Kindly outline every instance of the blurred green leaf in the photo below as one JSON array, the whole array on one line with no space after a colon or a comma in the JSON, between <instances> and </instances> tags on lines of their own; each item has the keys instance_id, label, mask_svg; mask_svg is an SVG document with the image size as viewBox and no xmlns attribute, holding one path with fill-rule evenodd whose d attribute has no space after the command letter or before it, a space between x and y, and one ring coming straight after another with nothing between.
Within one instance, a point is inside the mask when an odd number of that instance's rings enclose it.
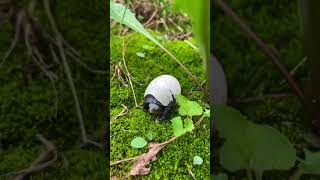
<instances>
[{"instance_id":1,"label":"blurred green leaf","mask_svg":"<svg viewBox=\"0 0 320 180\"><path fill-rule=\"evenodd\" d=\"M224 106L215 106L216 126L220 134L227 140L220 151L222 166L230 171L236 171L242 169L251 169L257 172L262 172L266 170L287 170L293 167L296 159L296 152L294 148L287 138L274 128L267 126L258 125L250 122L239 112L230 107Z\"/></svg>"},{"instance_id":2,"label":"blurred green leaf","mask_svg":"<svg viewBox=\"0 0 320 180\"><path fill-rule=\"evenodd\" d=\"M180 10L188 14L188 15L191 19L193 27L193 31L195 35L195 38L198 43L201 55L206 63L203 64L209 66L210 52L210 0L187 0L189 1L183 0L174 0L174 5L177 10Z\"/></svg>"},{"instance_id":3,"label":"blurred green leaf","mask_svg":"<svg viewBox=\"0 0 320 180\"><path fill-rule=\"evenodd\" d=\"M186 133L186 129L183 128L183 124L182 120L180 116L176 117L171 120L174 134L177 138L178 137Z\"/></svg>"},{"instance_id":4,"label":"blurred green leaf","mask_svg":"<svg viewBox=\"0 0 320 180\"><path fill-rule=\"evenodd\" d=\"M150 131L150 132L147 133L147 136L148 140L151 140L149 141L153 140L154 134L154 133Z\"/></svg>"},{"instance_id":5,"label":"blurred green leaf","mask_svg":"<svg viewBox=\"0 0 320 180\"><path fill-rule=\"evenodd\" d=\"M299 166L302 171L303 174L314 174L319 175L320 173L320 152L314 152L316 153L310 152L311 151L305 149L305 161L302 161Z\"/></svg>"},{"instance_id":6,"label":"blurred green leaf","mask_svg":"<svg viewBox=\"0 0 320 180\"><path fill-rule=\"evenodd\" d=\"M147 143L144 138L140 137L138 137L134 138L131 142L131 146L135 148L142 148L146 146L147 144Z\"/></svg>"},{"instance_id":7,"label":"blurred green leaf","mask_svg":"<svg viewBox=\"0 0 320 180\"><path fill-rule=\"evenodd\" d=\"M193 164L196 165L201 165L203 163L203 159L199 156L194 156L193 159Z\"/></svg>"},{"instance_id":8,"label":"blurred green leaf","mask_svg":"<svg viewBox=\"0 0 320 180\"><path fill-rule=\"evenodd\" d=\"M145 56L145 54L141 52L138 52L135 54L139 57L144 58Z\"/></svg>"},{"instance_id":9,"label":"blurred green leaf","mask_svg":"<svg viewBox=\"0 0 320 180\"><path fill-rule=\"evenodd\" d=\"M194 125L192 120L188 118L187 117L184 121L185 125L185 128L187 132L192 132L193 128L194 130Z\"/></svg>"}]
</instances>

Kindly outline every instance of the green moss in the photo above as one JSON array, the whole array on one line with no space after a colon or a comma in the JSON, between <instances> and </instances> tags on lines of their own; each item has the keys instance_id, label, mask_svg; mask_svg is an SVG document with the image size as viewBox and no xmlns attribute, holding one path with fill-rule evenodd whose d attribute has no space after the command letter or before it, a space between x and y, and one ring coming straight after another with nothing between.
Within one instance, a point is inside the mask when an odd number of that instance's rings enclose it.
<instances>
[{"instance_id":1,"label":"green moss","mask_svg":"<svg viewBox=\"0 0 320 180\"><path fill-rule=\"evenodd\" d=\"M0 151L0 174L12 171L16 171L29 166L44 148L35 137L35 133L40 133L55 144L61 153L63 152L70 166L64 167L60 158L49 168L33 175L31 179L102 179L106 177L106 156L104 151L80 150L81 137L79 125L76 116L72 94L64 76L56 84L58 95L58 110L55 106L56 95L51 83L41 72L34 75L29 85L25 85L22 69L25 64L32 63L31 59L27 57L26 48L23 42L19 42L11 55L0 69ZM64 37L81 55L81 60L94 69L105 70L106 65L107 41L106 33L108 28L106 22L107 17L105 13L108 7L100 1L92 0L79 1L75 0L57 2L53 12L59 28ZM85 125L90 138L105 144L105 121L107 116L106 105L106 76L89 72L73 60L68 59L81 105ZM9 47L14 35L14 30L9 23L2 23L0 30L0 61ZM42 6L38 6L36 12L42 25L51 33L49 23ZM57 74L62 73L61 69L53 67L52 70ZM29 1L24 1L25 5Z\"/></svg>"},{"instance_id":2,"label":"green moss","mask_svg":"<svg viewBox=\"0 0 320 180\"><path fill-rule=\"evenodd\" d=\"M122 61L122 41L126 44L125 58L128 69L135 81L133 82L135 92L139 105L143 105L143 93L149 82L156 77L163 74L170 74L176 77L180 82L182 89L182 94L186 95L188 99L194 100L207 101L201 92L197 90L197 86L177 63L172 60L167 54L143 36L139 34L135 33L124 37L113 36L111 40L111 60L114 64ZM154 122L156 117L140 109L135 108L133 96L131 89L122 85L115 77L111 82L111 115L115 117L122 109L121 103L128 106L130 110L128 114L112 122L110 136L111 142L111 162L136 156L147 152L147 147L140 149L135 149L130 146L131 140L135 137L140 136L147 139L147 133L151 131L155 134L153 141L159 143L167 140L173 136L170 119L178 115L176 111L172 112L166 121L159 123ZM204 163L200 166L192 167L192 171L197 179L209 179L209 163L210 159L209 148L209 122L207 118L200 127L195 132L184 135L170 144L157 155L157 160L150 164L151 172L148 176L143 177L143 179L161 179L169 177L174 177L178 179L185 179L189 178L187 165L192 166L193 162L193 156L198 155L204 159ZM201 83L205 79L205 75L200 57L192 48L182 41L165 41L163 43L192 73L198 77ZM129 163L123 163L111 167L111 174L120 177L125 176L130 170L133 164ZM142 45L148 45L155 48L152 50L145 50ZM137 52L144 52L146 57L142 58L136 55ZM121 63L121 68L125 71L123 63ZM111 68L111 77L115 71Z\"/></svg>"}]
</instances>

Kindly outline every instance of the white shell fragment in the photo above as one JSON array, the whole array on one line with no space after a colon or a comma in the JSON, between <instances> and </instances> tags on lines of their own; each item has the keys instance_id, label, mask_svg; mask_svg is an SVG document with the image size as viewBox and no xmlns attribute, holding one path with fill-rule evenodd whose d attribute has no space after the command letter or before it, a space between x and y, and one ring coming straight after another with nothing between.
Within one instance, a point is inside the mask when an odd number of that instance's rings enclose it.
<instances>
[{"instance_id":1,"label":"white shell fragment","mask_svg":"<svg viewBox=\"0 0 320 180\"><path fill-rule=\"evenodd\" d=\"M172 94L175 98L177 96L175 95L181 94L181 89L179 81L174 77L170 75L162 75L155 78L155 79L150 82L144 94L144 97L149 94L154 96L163 106L167 106L173 99Z\"/></svg>"},{"instance_id":2,"label":"white shell fragment","mask_svg":"<svg viewBox=\"0 0 320 180\"><path fill-rule=\"evenodd\" d=\"M211 96L213 99L213 104L226 104L228 99L228 94L227 81L222 67L218 60L212 55L211 56L211 61L213 69L211 73L211 82L213 88L213 92L211 95Z\"/></svg>"}]
</instances>

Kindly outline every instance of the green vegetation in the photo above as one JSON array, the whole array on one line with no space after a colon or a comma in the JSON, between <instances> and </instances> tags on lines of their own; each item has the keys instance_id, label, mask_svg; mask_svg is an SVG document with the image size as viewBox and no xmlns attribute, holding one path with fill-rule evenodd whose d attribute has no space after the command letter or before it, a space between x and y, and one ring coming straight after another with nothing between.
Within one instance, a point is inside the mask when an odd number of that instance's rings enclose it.
<instances>
[{"instance_id":1,"label":"green vegetation","mask_svg":"<svg viewBox=\"0 0 320 180\"><path fill-rule=\"evenodd\" d=\"M0 175L26 168L39 156L41 152L46 150L44 145L35 138L36 133L41 133L57 147L59 152L64 154L66 161L60 158L49 168L33 175L31 179L103 179L107 176L106 167L106 156L104 151L90 150L80 150L81 136L79 126L76 117L72 96L66 81L62 80L55 82L58 94L58 109L55 105L56 99L56 93L48 79L37 68L30 81L26 81L25 76L31 75L24 71L28 64L33 63L27 56L26 49L23 42L19 42L18 46L0 69L0 167ZM82 61L95 69L107 69L102 67L106 67L106 53L107 49L106 36L107 29L106 22L107 17L105 13L107 9L106 5L100 1L94 0L78 1L72 0L70 1L58 1L54 11L56 20L61 31L65 38L75 49L81 53ZM105 90L105 75L92 74L77 63L69 60L84 116L84 122L90 137L100 142L105 142L105 120L107 116L105 108L106 95ZM9 23L3 23L0 29L0 60L8 49L12 39L14 30ZM43 13L39 4L39 8L36 12L40 17L41 23L47 26L48 22L42 17ZM52 71L62 73L56 66ZM1 175L0 179L8 179Z\"/></svg>"},{"instance_id":2,"label":"green vegetation","mask_svg":"<svg viewBox=\"0 0 320 180\"><path fill-rule=\"evenodd\" d=\"M217 57L223 66L227 77L229 88L229 94L232 106L240 110L244 116L254 122L263 125L268 125L280 131L293 145L296 150L296 154L300 159L304 159L304 149L308 147L302 136L303 126L303 114L302 108L297 98L293 97L277 99L266 99L250 103L238 103L235 99L238 97L256 97L267 94L278 93L286 93L291 91L286 83L280 83L283 79L280 73L262 53L251 39L246 36L235 23L213 4L212 5L215 13L212 17L212 47ZM233 10L248 22L248 23L274 50L288 69L293 69L304 57L302 36L299 19L297 2L284 0L280 1L274 0L270 1L244 0L227 2L233 9ZM212 161L216 165L213 170L214 174L221 174L224 180L226 176L222 174L228 172L229 177L246 177L246 172L242 170L231 173L222 167L221 148L227 142L222 141L223 135L219 134L221 138L216 138L213 148L215 152ZM263 177L267 179L280 179L287 178L292 175L294 171L294 166L286 171L276 171L276 169L265 171ZM303 86L307 76L307 71L304 64L294 75L295 79ZM227 127L223 127L224 130L239 127L232 123ZM302 179L307 179L311 176L302 176ZM217 131L214 137L218 137ZM283 154L282 158L288 157Z\"/></svg>"},{"instance_id":3,"label":"green vegetation","mask_svg":"<svg viewBox=\"0 0 320 180\"><path fill-rule=\"evenodd\" d=\"M149 82L156 77L163 74L170 74L177 78L180 82L183 93L189 100L207 102L202 92L198 90L196 85L177 63L171 60L168 54L165 53L158 47L142 35L137 33L133 33L126 36L119 37L115 35L111 37L111 63L115 65L121 62L120 67L124 70L122 56L122 42L125 42L125 59L127 67L133 80L134 89L139 106L143 104L143 94ZM120 113L123 109L122 104L129 108L129 113L111 122L110 132L111 148L111 161L116 161L137 156L147 152L147 147L139 149L132 148L130 144L135 137L142 137L148 140L148 133L153 132L153 138L151 142L155 142L159 143L170 139L173 135L172 126L170 120L178 115L177 109L170 113L169 117L161 123L155 122L156 116L135 107L133 96L131 89L123 85L116 76L111 81L111 95L112 99L110 103L111 113L111 119ZM184 179L188 178L188 166L193 165L193 157L197 155L203 158L204 162L201 166L194 166L191 170L195 177L201 179L209 179L209 163L210 158L209 151L209 142L210 128L208 118L206 118L198 128L191 133L187 133L165 147L157 156L157 160L150 164L151 170L150 174L142 178L151 179L162 179L166 177L174 177L178 179ZM205 74L202 68L200 55L191 47L186 43L182 41L170 41L163 39L162 44L169 50L194 74L198 77L200 82L205 81ZM127 162L111 166L111 176L123 177L131 170L132 164ZM145 57L137 56L137 52L145 53ZM111 78L115 72L113 68L110 70ZM150 32L156 37L161 35L154 32ZM152 48L143 48L147 46Z\"/></svg>"}]
</instances>

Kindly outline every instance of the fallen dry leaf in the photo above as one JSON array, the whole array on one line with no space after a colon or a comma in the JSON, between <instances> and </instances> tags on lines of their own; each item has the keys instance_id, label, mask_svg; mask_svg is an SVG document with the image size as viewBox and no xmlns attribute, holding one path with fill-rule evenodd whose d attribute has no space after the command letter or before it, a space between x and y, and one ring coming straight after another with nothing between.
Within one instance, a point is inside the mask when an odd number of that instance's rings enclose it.
<instances>
[{"instance_id":1,"label":"fallen dry leaf","mask_svg":"<svg viewBox=\"0 0 320 180\"><path fill-rule=\"evenodd\" d=\"M169 140L162 143L150 143L149 146L149 150L148 152L143 154L137 158L135 159L134 164L131 170L127 176L128 177L130 176L145 175L149 174L150 170L150 168L145 167L152 161L156 160L156 156L161 149L162 149L168 144L177 138L178 137L174 137Z\"/></svg>"},{"instance_id":2,"label":"fallen dry leaf","mask_svg":"<svg viewBox=\"0 0 320 180\"><path fill-rule=\"evenodd\" d=\"M112 180L117 180L119 179L115 176L113 176L109 179Z\"/></svg>"}]
</instances>

